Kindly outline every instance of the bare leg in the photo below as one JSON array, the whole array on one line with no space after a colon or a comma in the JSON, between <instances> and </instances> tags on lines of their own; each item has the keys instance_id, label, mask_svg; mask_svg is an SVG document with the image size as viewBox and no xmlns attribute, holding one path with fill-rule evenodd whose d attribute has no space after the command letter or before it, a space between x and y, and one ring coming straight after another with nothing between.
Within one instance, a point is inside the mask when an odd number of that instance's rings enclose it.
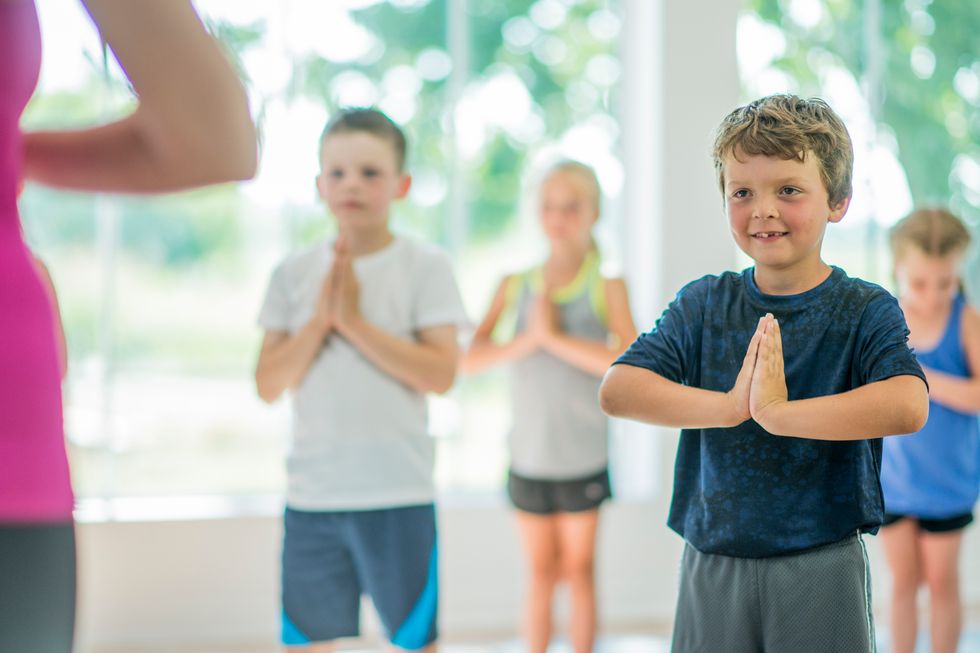
<instances>
[{"instance_id":1,"label":"bare leg","mask_svg":"<svg viewBox=\"0 0 980 653\"><path fill-rule=\"evenodd\" d=\"M554 591L558 578L558 546L556 520L554 516L537 515L517 510L517 520L522 541L529 567L529 577L525 613L525 632L529 653L546 653L552 634L552 602Z\"/></svg>"},{"instance_id":2,"label":"bare leg","mask_svg":"<svg viewBox=\"0 0 980 653\"><path fill-rule=\"evenodd\" d=\"M893 653L914 653L917 630L917 593L922 575L918 547L919 530L917 522L913 519L905 518L880 530L885 555L892 577L892 594L889 611Z\"/></svg>"},{"instance_id":3,"label":"bare leg","mask_svg":"<svg viewBox=\"0 0 980 653\"><path fill-rule=\"evenodd\" d=\"M962 537L962 530L946 533L922 533L920 537L920 549L922 557L925 580L929 590L930 604L930 621L931 649L933 653L956 653L962 627L962 609L959 585L958 563Z\"/></svg>"},{"instance_id":4,"label":"bare leg","mask_svg":"<svg viewBox=\"0 0 980 653\"><path fill-rule=\"evenodd\" d=\"M570 639L574 653L591 653L594 647L597 625L597 606L594 575L594 559L599 510L595 509L586 512L562 513L558 515L559 545L562 577L568 582L571 598L571 610Z\"/></svg>"}]
</instances>

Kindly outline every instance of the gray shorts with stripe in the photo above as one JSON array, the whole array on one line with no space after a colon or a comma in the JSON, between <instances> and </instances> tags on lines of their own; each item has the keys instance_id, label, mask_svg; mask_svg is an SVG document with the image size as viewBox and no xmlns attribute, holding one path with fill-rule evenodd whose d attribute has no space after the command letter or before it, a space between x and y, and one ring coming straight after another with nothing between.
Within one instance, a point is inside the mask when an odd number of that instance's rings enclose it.
<instances>
[{"instance_id":1,"label":"gray shorts with stripe","mask_svg":"<svg viewBox=\"0 0 980 653\"><path fill-rule=\"evenodd\" d=\"M702 553L687 544L682 557L680 585L671 652L679 653L874 653L875 647L871 608L870 571L866 550L860 535L856 534L835 543L791 555L765 558L740 558Z\"/></svg>"}]
</instances>

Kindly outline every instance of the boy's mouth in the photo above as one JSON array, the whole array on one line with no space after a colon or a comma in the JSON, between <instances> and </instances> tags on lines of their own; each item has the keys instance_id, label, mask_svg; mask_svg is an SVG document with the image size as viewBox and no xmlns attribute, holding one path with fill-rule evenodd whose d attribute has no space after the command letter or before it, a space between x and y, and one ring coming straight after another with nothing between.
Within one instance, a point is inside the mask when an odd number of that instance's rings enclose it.
<instances>
[{"instance_id":1,"label":"boy's mouth","mask_svg":"<svg viewBox=\"0 0 980 653\"><path fill-rule=\"evenodd\" d=\"M758 232L750 235L754 238L762 241L778 239L789 234L785 231L767 231L765 232Z\"/></svg>"}]
</instances>

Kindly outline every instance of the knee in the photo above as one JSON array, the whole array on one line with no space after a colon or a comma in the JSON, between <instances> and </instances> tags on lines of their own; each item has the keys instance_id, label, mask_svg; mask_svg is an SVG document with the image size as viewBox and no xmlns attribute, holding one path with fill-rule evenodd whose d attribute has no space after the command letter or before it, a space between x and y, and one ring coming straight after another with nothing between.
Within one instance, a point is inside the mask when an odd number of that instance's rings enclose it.
<instances>
[{"instance_id":1,"label":"knee","mask_svg":"<svg viewBox=\"0 0 980 653\"><path fill-rule=\"evenodd\" d=\"M959 587L958 576L955 570L944 570L940 571L927 573L925 578L925 582L929 590L930 597L941 599L954 600L958 598L959 594Z\"/></svg>"},{"instance_id":2,"label":"knee","mask_svg":"<svg viewBox=\"0 0 980 653\"><path fill-rule=\"evenodd\" d=\"M919 571L917 568L892 570L892 591L895 596L899 598L907 598L915 596L923 580Z\"/></svg>"},{"instance_id":3,"label":"knee","mask_svg":"<svg viewBox=\"0 0 980 653\"><path fill-rule=\"evenodd\" d=\"M594 562L591 558L580 560L571 560L563 561L561 568L562 577L571 585L592 585L594 576Z\"/></svg>"},{"instance_id":4,"label":"knee","mask_svg":"<svg viewBox=\"0 0 980 653\"><path fill-rule=\"evenodd\" d=\"M559 567L555 560L533 560L530 566L530 574L532 582L539 585L554 585L557 581L559 577Z\"/></svg>"}]
</instances>

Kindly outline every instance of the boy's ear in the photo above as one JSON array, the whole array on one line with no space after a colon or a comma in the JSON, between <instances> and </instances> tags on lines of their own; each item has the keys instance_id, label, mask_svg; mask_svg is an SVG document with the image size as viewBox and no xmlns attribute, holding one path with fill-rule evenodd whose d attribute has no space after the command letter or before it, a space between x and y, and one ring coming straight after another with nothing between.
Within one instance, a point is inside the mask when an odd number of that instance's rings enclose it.
<instances>
[{"instance_id":1,"label":"boy's ear","mask_svg":"<svg viewBox=\"0 0 980 653\"><path fill-rule=\"evenodd\" d=\"M324 177L323 173L321 173L315 177L315 183L319 197L322 199L326 197L326 180Z\"/></svg>"},{"instance_id":2,"label":"boy's ear","mask_svg":"<svg viewBox=\"0 0 980 653\"><path fill-rule=\"evenodd\" d=\"M403 173L400 180L396 196L396 199L402 199L406 197L411 187L412 181L411 174Z\"/></svg>"},{"instance_id":3,"label":"boy's ear","mask_svg":"<svg viewBox=\"0 0 980 653\"><path fill-rule=\"evenodd\" d=\"M838 223L844 216L849 207L851 197L849 196L843 199L835 206L831 207L831 212L828 221L832 223Z\"/></svg>"}]
</instances>

